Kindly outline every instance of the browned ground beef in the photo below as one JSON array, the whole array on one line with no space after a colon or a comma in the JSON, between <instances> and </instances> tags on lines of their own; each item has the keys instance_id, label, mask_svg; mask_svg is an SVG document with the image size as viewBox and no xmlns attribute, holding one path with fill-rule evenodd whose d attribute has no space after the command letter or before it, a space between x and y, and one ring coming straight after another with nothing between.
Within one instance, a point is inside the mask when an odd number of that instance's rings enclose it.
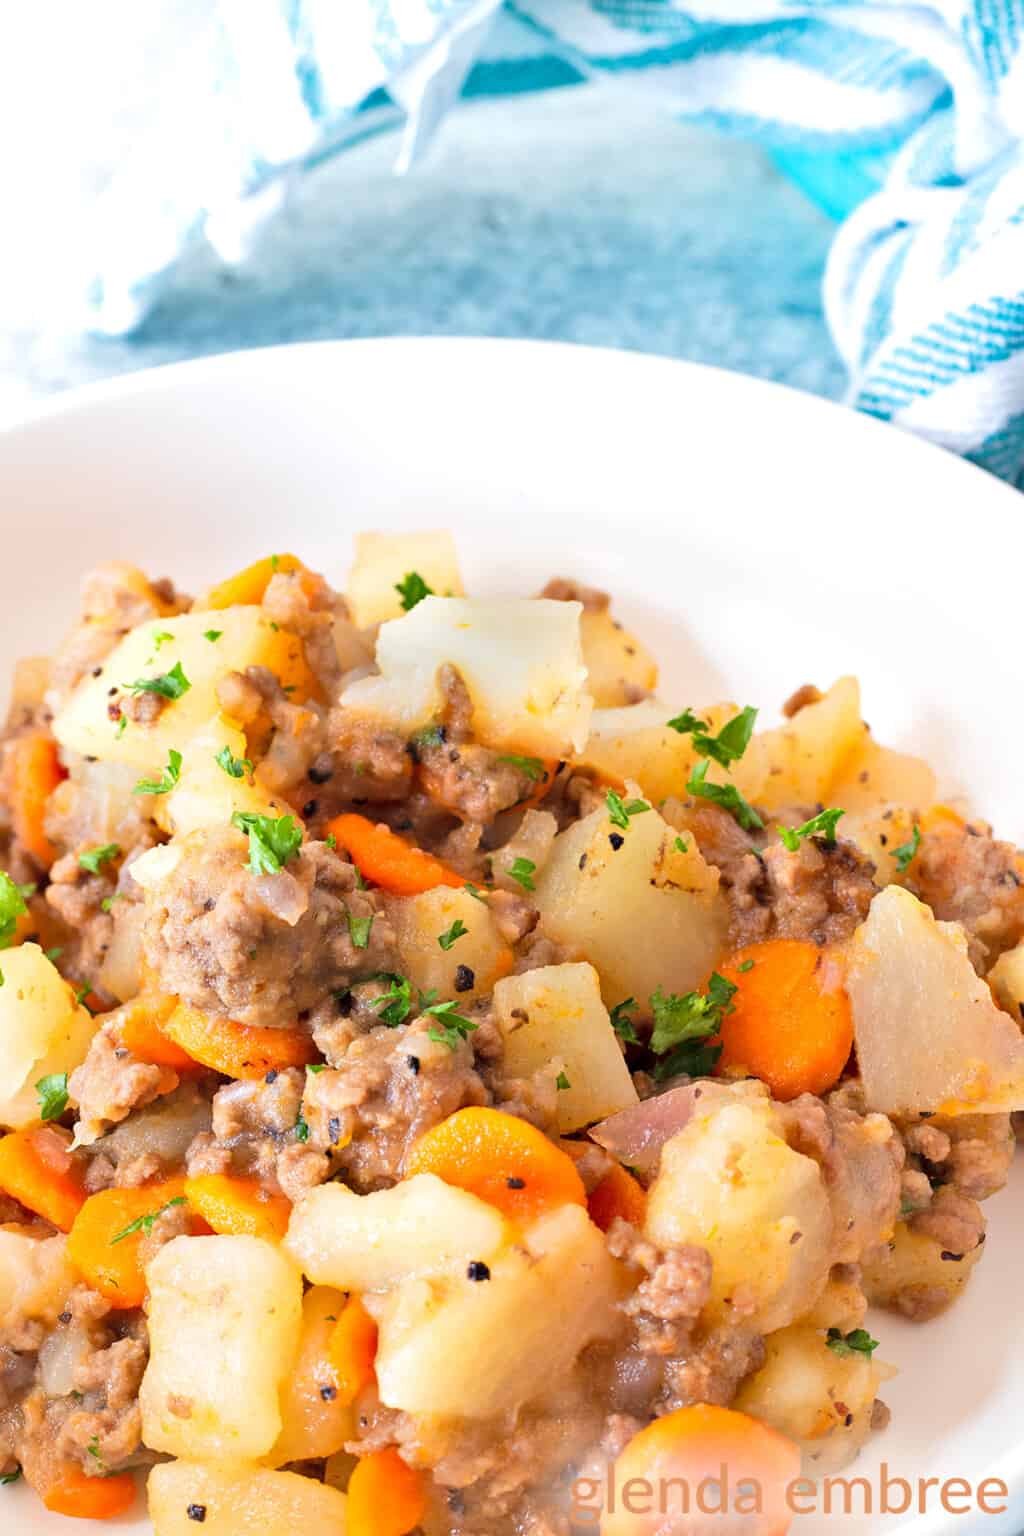
<instances>
[{"instance_id":1,"label":"browned ground beef","mask_svg":"<svg viewBox=\"0 0 1024 1536\"><path fill-rule=\"evenodd\" d=\"M213 1099L211 1131L199 1133L188 1149L187 1164L190 1175L233 1172L257 1176L271 1188L278 1188L293 1201L326 1178L331 1170L325 1154L298 1138L305 1072L295 1069L269 1072L264 1080L231 1082L218 1090Z\"/></svg>"},{"instance_id":2,"label":"browned ground beef","mask_svg":"<svg viewBox=\"0 0 1024 1536\"><path fill-rule=\"evenodd\" d=\"M455 668L446 664L438 673L444 698L443 719L433 732L424 733L415 745L420 784L431 802L460 819L485 826L506 810L530 798L535 781L509 758L472 742L472 706L466 686Z\"/></svg>"},{"instance_id":3,"label":"browned ground beef","mask_svg":"<svg viewBox=\"0 0 1024 1536\"><path fill-rule=\"evenodd\" d=\"M54 654L49 683L59 696L65 697L78 681L96 669L130 630L150 619L164 616L167 611L179 612L188 606L188 599L180 598L169 581L163 580L152 583L151 590L157 602L140 592L137 572L117 562L111 562L92 571L83 582L80 619Z\"/></svg>"},{"instance_id":4,"label":"browned ground beef","mask_svg":"<svg viewBox=\"0 0 1024 1536\"><path fill-rule=\"evenodd\" d=\"M1012 844L995 840L987 823L974 820L962 827L944 821L923 834L919 851L910 868L913 889L932 908L938 918L962 923L968 936L972 958L983 974L1003 952L1017 944L1024 935L1024 856Z\"/></svg>"},{"instance_id":5,"label":"browned ground beef","mask_svg":"<svg viewBox=\"0 0 1024 1536\"><path fill-rule=\"evenodd\" d=\"M177 1087L179 1077L170 1069L139 1061L120 1043L116 1023L107 1023L94 1036L85 1060L69 1077L69 1094L78 1107L79 1140L93 1140L106 1129L126 1119L131 1113Z\"/></svg>"},{"instance_id":6,"label":"browned ground beef","mask_svg":"<svg viewBox=\"0 0 1024 1536\"><path fill-rule=\"evenodd\" d=\"M760 854L746 853L721 880L730 909L730 942L737 947L774 938L804 939L820 945L845 941L864 920L876 889L873 864L851 843L840 839L833 844L817 838L803 840L795 853L790 851L780 842L771 843Z\"/></svg>"},{"instance_id":7,"label":"browned ground beef","mask_svg":"<svg viewBox=\"0 0 1024 1536\"><path fill-rule=\"evenodd\" d=\"M863 1116L839 1101L826 1102L805 1093L791 1102L777 1107L790 1145L819 1162L830 1201L834 1225L832 1263L855 1263L890 1234L898 1213L905 1150L888 1119L880 1115Z\"/></svg>"},{"instance_id":8,"label":"browned ground beef","mask_svg":"<svg viewBox=\"0 0 1024 1536\"><path fill-rule=\"evenodd\" d=\"M637 1346L642 1354L678 1357L687 1353L697 1321L710 1293L711 1281L711 1260L706 1250L692 1245L664 1250L644 1238L624 1221L617 1220L608 1234L608 1245L612 1255L629 1265L641 1278L622 1306L635 1331Z\"/></svg>"},{"instance_id":9,"label":"browned ground beef","mask_svg":"<svg viewBox=\"0 0 1024 1536\"><path fill-rule=\"evenodd\" d=\"M599 589L587 586L572 579L554 577L546 584L539 595L543 598L562 601L579 601L585 610L591 612L604 612L609 608L611 600L609 594Z\"/></svg>"},{"instance_id":10,"label":"browned ground beef","mask_svg":"<svg viewBox=\"0 0 1024 1536\"><path fill-rule=\"evenodd\" d=\"M147 915L144 936L147 961L160 976L164 987L200 1010L254 1025L289 1028L333 991L346 988L357 977L395 969L394 934L377 895L357 889L355 869L322 843L307 843L277 875L253 876L246 863L246 839L228 828L190 844ZM348 922L373 917L367 946L356 948ZM275 915L270 905L293 901L294 922Z\"/></svg>"},{"instance_id":11,"label":"browned ground beef","mask_svg":"<svg viewBox=\"0 0 1024 1536\"><path fill-rule=\"evenodd\" d=\"M961 1256L974 1250L984 1238L986 1223L979 1204L950 1185L938 1188L928 1208L910 1217L909 1225L914 1232L931 1238L945 1252Z\"/></svg>"}]
</instances>

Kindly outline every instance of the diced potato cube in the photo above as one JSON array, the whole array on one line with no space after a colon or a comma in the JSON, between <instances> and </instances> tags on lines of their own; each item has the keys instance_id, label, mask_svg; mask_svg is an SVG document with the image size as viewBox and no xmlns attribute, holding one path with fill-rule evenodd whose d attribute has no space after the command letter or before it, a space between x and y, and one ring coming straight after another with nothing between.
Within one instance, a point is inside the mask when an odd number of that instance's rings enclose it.
<instances>
[{"instance_id":1,"label":"diced potato cube","mask_svg":"<svg viewBox=\"0 0 1024 1536\"><path fill-rule=\"evenodd\" d=\"M984 1250L980 1245L954 1259L945 1257L941 1244L927 1234L914 1231L906 1222L899 1222L890 1242L876 1248L865 1256L862 1266L862 1285L870 1304L899 1312L918 1321L929 1320L947 1309L963 1290Z\"/></svg>"},{"instance_id":2,"label":"diced potato cube","mask_svg":"<svg viewBox=\"0 0 1024 1536\"><path fill-rule=\"evenodd\" d=\"M691 837L684 853L676 845L676 833L654 808L632 816L625 831L615 827L604 808L593 812L556 837L551 856L538 879L535 899L541 913L541 931L577 957L588 960L599 973L603 998L610 1007L632 995L643 1005L656 988L681 993L703 985L726 944L727 915L716 872L705 863Z\"/></svg>"},{"instance_id":3,"label":"diced potato cube","mask_svg":"<svg viewBox=\"0 0 1024 1536\"><path fill-rule=\"evenodd\" d=\"M244 769L242 777L235 777L216 760L225 747L236 764L242 764L247 754L245 733L219 714L199 729L182 748L182 762L178 784L169 794L155 799L153 813L161 826L179 836L185 836L201 828L222 827L229 824L234 813L243 812L274 816L292 813L292 808L275 800L258 782L251 782L251 772Z\"/></svg>"},{"instance_id":4,"label":"diced potato cube","mask_svg":"<svg viewBox=\"0 0 1024 1536\"><path fill-rule=\"evenodd\" d=\"M161 1249L148 1266L150 1358L140 1389L143 1437L149 1448L177 1456L256 1459L269 1453L282 1431L279 1390L297 1355L302 1319L302 1282L299 1270L275 1244L250 1236L177 1237Z\"/></svg>"},{"instance_id":5,"label":"diced potato cube","mask_svg":"<svg viewBox=\"0 0 1024 1536\"><path fill-rule=\"evenodd\" d=\"M302 1305L302 1327L297 1356L286 1376L280 1393L281 1434L266 1460L269 1466L278 1467L289 1463L329 1457L340 1451L346 1442L354 1438L356 1426L353 1407L343 1403L331 1389L336 1386L336 1377L328 1357L329 1341L346 1302L344 1293L328 1286L313 1286L305 1294Z\"/></svg>"},{"instance_id":6,"label":"diced potato cube","mask_svg":"<svg viewBox=\"0 0 1024 1536\"><path fill-rule=\"evenodd\" d=\"M346 1536L346 1495L314 1478L242 1464L178 1460L153 1467L148 1480L148 1503L155 1536L195 1536L198 1519L204 1536L297 1536ZM202 1509L201 1519L193 1511Z\"/></svg>"},{"instance_id":7,"label":"diced potato cube","mask_svg":"<svg viewBox=\"0 0 1024 1536\"><path fill-rule=\"evenodd\" d=\"M411 1276L432 1275L461 1270L473 1259L487 1259L509 1240L503 1216L472 1194L448 1185L432 1174L421 1174L382 1191L361 1196L334 1182L311 1190L294 1208L284 1246L311 1281L361 1293L387 1288Z\"/></svg>"},{"instance_id":8,"label":"diced potato cube","mask_svg":"<svg viewBox=\"0 0 1024 1536\"><path fill-rule=\"evenodd\" d=\"M568 1085L558 1092L558 1131L567 1134L638 1103L638 1096L601 996L597 973L589 963L572 963L539 968L498 982L494 990L494 1007L505 1041L505 1070L513 1076L527 1078L554 1061L559 1062Z\"/></svg>"},{"instance_id":9,"label":"diced potato cube","mask_svg":"<svg viewBox=\"0 0 1024 1536\"><path fill-rule=\"evenodd\" d=\"M403 532L394 534L367 532L356 535L355 561L349 575L345 595L354 621L361 629L400 617L404 610L397 586L411 573L417 573L433 593L439 596L462 596L464 592L454 540L449 532Z\"/></svg>"},{"instance_id":10,"label":"diced potato cube","mask_svg":"<svg viewBox=\"0 0 1024 1536\"><path fill-rule=\"evenodd\" d=\"M806 706L782 727L755 735L742 759L733 765L732 778L747 798L770 812L789 807L832 803L832 786L845 771L855 749L860 745L863 735L859 685L854 677L841 678L818 702Z\"/></svg>"},{"instance_id":11,"label":"diced potato cube","mask_svg":"<svg viewBox=\"0 0 1024 1536\"><path fill-rule=\"evenodd\" d=\"M621 1270L609 1254L603 1237L580 1206L560 1207L525 1234L521 1245L508 1248L490 1262L490 1278L474 1281L464 1273L447 1279L406 1284L386 1297L368 1299L367 1304L378 1320L380 1331L376 1368L381 1399L384 1405L424 1416L484 1419L513 1410L563 1375L587 1343L612 1335L617 1327L616 1304L624 1292Z\"/></svg>"},{"instance_id":12,"label":"diced potato cube","mask_svg":"<svg viewBox=\"0 0 1024 1536\"><path fill-rule=\"evenodd\" d=\"M586 675L579 634L580 604L542 599L473 599L427 597L403 617L382 625L375 654L381 674L352 683L342 695L342 703L353 711L372 716L409 735L434 720L443 703L437 673L446 662L455 665L468 688L473 710L473 731L478 740L491 747L548 758L568 756L586 740L592 702L585 690Z\"/></svg>"},{"instance_id":13,"label":"diced potato cube","mask_svg":"<svg viewBox=\"0 0 1024 1536\"><path fill-rule=\"evenodd\" d=\"M854 1459L870 1433L873 1406L882 1381L894 1373L863 1353L839 1354L829 1347L821 1330L800 1323L771 1334L765 1341L765 1364L743 1383L732 1407L765 1422L796 1443L802 1451L806 1470L816 1476L838 1471Z\"/></svg>"},{"instance_id":14,"label":"diced potato cube","mask_svg":"<svg viewBox=\"0 0 1024 1536\"><path fill-rule=\"evenodd\" d=\"M862 735L829 792L831 803L846 809L850 817L867 812L882 810L890 806L906 807L917 819L934 803L936 796L936 779L933 770L923 759L885 747L876 742L864 724Z\"/></svg>"},{"instance_id":15,"label":"diced potato cube","mask_svg":"<svg viewBox=\"0 0 1024 1536\"><path fill-rule=\"evenodd\" d=\"M901 887L892 884L874 898L866 920L856 931L849 953L847 991L851 1001L857 1054L868 1107L888 1114L926 1111L952 1115L1024 1108L1024 1041L1017 1023L998 1007L986 982L977 975L968 957L966 937L958 924L937 922L930 909Z\"/></svg>"},{"instance_id":16,"label":"diced potato cube","mask_svg":"<svg viewBox=\"0 0 1024 1536\"><path fill-rule=\"evenodd\" d=\"M709 1113L697 1114L663 1147L660 1171L648 1198L647 1235L664 1247L692 1243L707 1249L713 1261L712 1288L706 1311L714 1322L727 1322L735 1309L745 1322L765 1333L784 1326L808 1310L822 1290L828 1274L833 1216L817 1162L788 1147L769 1101L715 1099Z\"/></svg>"},{"instance_id":17,"label":"diced potato cube","mask_svg":"<svg viewBox=\"0 0 1024 1536\"><path fill-rule=\"evenodd\" d=\"M633 780L656 805L669 796L685 797L685 787L698 761L690 735L677 732L666 724L675 711L654 699L626 707L596 708L592 716L589 739L576 757L580 765L592 769L603 780L621 784ZM701 717L708 721L710 733L714 734L738 712L732 704L721 704L701 711Z\"/></svg>"},{"instance_id":18,"label":"diced potato cube","mask_svg":"<svg viewBox=\"0 0 1024 1536\"><path fill-rule=\"evenodd\" d=\"M652 654L637 638L614 619L608 610L584 611L581 617L581 633L584 661L588 671L588 686L598 709L611 708L636 703L638 693L650 692L656 685L658 674L657 664Z\"/></svg>"},{"instance_id":19,"label":"diced potato cube","mask_svg":"<svg viewBox=\"0 0 1024 1536\"><path fill-rule=\"evenodd\" d=\"M50 1325L55 1323L77 1278L66 1257L66 1238L62 1235L45 1238L11 1227L0 1227L0 1329L6 1330L24 1319L38 1320Z\"/></svg>"},{"instance_id":20,"label":"diced potato cube","mask_svg":"<svg viewBox=\"0 0 1024 1536\"><path fill-rule=\"evenodd\" d=\"M839 835L857 846L864 855L875 864L875 882L880 886L903 881L903 874L894 855L897 850L911 843L916 819L915 813L900 806L887 805L845 815L839 825ZM835 803L840 806L843 802L837 798Z\"/></svg>"},{"instance_id":21,"label":"diced potato cube","mask_svg":"<svg viewBox=\"0 0 1024 1536\"><path fill-rule=\"evenodd\" d=\"M1012 1015L1019 1025L1024 1021L1024 941L1002 955L988 974L987 981L999 1006Z\"/></svg>"},{"instance_id":22,"label":"diced potato cube","mask_svg":"<svg viewBox=\"0 0 1024 1536\"><path fill-rule=\"evenodd\" d=\"M217 686L228 672L252 665L266 665L287 687L306 688L309 676L300 640L283 629L275 629L259 607L237 607L217 612L213 628L220 632L216 641L205 638L212 624L210 613L192 613L145 623L126 635L106 661L98 678L91 675L80 683L52 723L57 742L71 751L106 761L130 762L149 776L158 776L166 762L169 749L182 750L194 734L218 713ZM107 710L116 701L109 691L115 687L124 698L131 696L128 686L141 678L151 679L169 672L179 663L190 686L178 699L169 699L151 724L128 723L122 731ZM157 646L156 636L171 635Z\"/></svg>"},{"instance_id":23,"label":"diced potato cube","mask_svg":"<svg viewBox=\"0 0 1024 1536\"><path fill-rule=\"evenodd\" d=\"M26 943L2 952L0 963L3 984L0 988L0 1125L19 1129L39 1119L40 1100L34 1085L45 1076L72 1072L84 1059L97 1026L87 1011L76 1003L73 991L37 944Z\"/></svg>"},{"instance_id":24,"label":"diced potato cube","mask_svg":"<svg viewBox=\"0 0 1024 1536\"><path fill-rule=\"evenodd\" d=\"M441 885L417 896L392 900L388 908L395 930L401 972L422 992L435 991L441 1001L458 997L466 1002L491 992L497 980L511 969L513 957L486 905L467 891ZM439 941L458 921L466 931L445 951ZM465 985L467 971L472 974L472 983Z\"/></svg>"}]
</instances>

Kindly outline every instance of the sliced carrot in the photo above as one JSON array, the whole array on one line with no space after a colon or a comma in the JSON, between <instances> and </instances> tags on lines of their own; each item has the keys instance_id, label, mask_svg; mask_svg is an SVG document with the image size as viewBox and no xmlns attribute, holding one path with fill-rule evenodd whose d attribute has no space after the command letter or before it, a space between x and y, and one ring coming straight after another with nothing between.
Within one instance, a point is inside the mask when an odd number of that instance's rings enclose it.
<instances>
[{"instance_id":1,"label":"sliced carrot","mask_svg":"<svg viewBox=\"0 0 1024 1536\"><path fill-rule=\"evenodd\" d=\"M797 1445L763 1423L739 1411L701 1403L678 1410L655 1420L632 1439L618 1458L607 1482L611 1492L601 1518L601 1536L659 1536L671 1530L672 1536L700 1536L719 1527L724 1531L744 1530L745 1536L785 1536L794 1517L787 1495L790 1486L800 1473L801 1459ZM709 1503L693 1501L692 1494L705 1479L714 1479Z\"/></svg>"},{"instance_id":2,"label":"sliced carrot","mask_svg":"<svg viewBox=\"0 0 1024 1536\"><path fill-rule=\"evenodd\" d=\"M423 1474L409 1467L393 1447L361 1458L354 1469L348 1486L346 1520L347 1536L406 1536L419 1525L426 1511L425 1479Z\"/></svg>"},{"instance_id":3,"label":"sliced carrot","mask_svg":"<svg viewBox=\"0 0 1024 1536\"><path fill-rule=\"evenodd\" d=\"M338 1400L348 1406L375 1378L374 1364L376 1356L378 1339L377 1325L367 1312L358 1296L352 1294L346 1303L328 1342L328 1360L334 1372L338 1388Z\"/></svg>"},{"instance_id":4,"label":"sliced carrot","mask_svg":"<svg viewBox=\"0 0 1024 1536\"><path fill-rule=\"evenodd\" d=\"M44 829L44 818L49 796L66 775L59 762L56 742L43 732L31 732L14 740L9 746L10 782L10 798L15 836L44 869L49 869L57 855Z\"/></svg>"},{"instance_id":5,"label":"sliced carrot","mask_svg":"<svg viewBox=\"0 0 1024 1536\"><path fill-rule=\"evenodd\" d=\"M768 1084L777 1099L790 1100L805 1092L820 1095L835 1084L844 1070L853 1045L852 1017L837 956L803 940L778 939L737 950L720 969L720 974L738 988L733 1000L735 1010L724 1018L721 1032L722 1054L719 1067L746 1071Z\"/></svg>"},{"instance_id":6,"label":"sliced carrot","mask_svg":"<svg viewBox=\"0 0 1024 1536\"><path fill-rule=\"evenodd\" d=\"M636 1178L620 1165L616 1164L588 1197L588 1211L592 1220L602 1231L607 1232L616 1219L623 1219L637 1228L642 1228L645 1219L647 1199L645 1191Z\"/></svg>"},{"instance_id":7,"label":"sliced carrot","mask_svg":"<svg viewBox=\"0 0 1024 1536\"><path fill-rule=\"evenodd\" d=\"M66 1466L61 1469L56 1479L43 1494L42 1501L47 1510L69 1517L98 1520L113 1518L127 1511L135 1501L136 1487L133 1477L126 1473L110 1476L89 1476L77 1468Z\"/></svg>"},{"instance_id":8,"label":"sliced carrot","mask_svg":"<svg viewBox=\"0 0 1024 1536\"><path fill-rule=\"evenodd\" d=\"M251 1026L207 1015L180 1002L161 1028L163 1032L192 1059L211 1069L236 1079L259 1080L269 1071L306 1065L316 1061L317 1053L310 1037L298 1030Z\"/></svg>"},{"instance_id":9,"label":"sliced carrot","mask_svg":"<svg viewBox=\"0 0 1024 1536\"><path fill-rule=\"evenodd\" d=\"M586 1205L585 1189L572 1159L529 1122L501 1111L480 1107L461 1109L424 1134L411 1148L404 1163L406 1177L427 1172L488 1202L516 1221L529 1222L547 1211L566 1204Z\"/></svg>"},{"instance_id":10,"label":"sliced carrot","mask_svg":"<svg viewBox=\"0 0 1024 1536\"><path fill-rule=\"evenodd\" d=\"M202 1066L164 1033L163 1027L177 1006L178 1000L173 996L157 993L143 993L110 1016L116 1023L118 1037L125 1048L141 1062L169 1068L180 1073L198 1070Z\"/></svg>"},{"instance_id":11,"label":"sliced carrot","mask_svg":"<svg viewBox=\"0 0 1024 1536\"><path fill-rule=\"evenodd\" d=\"M428 853L411 845L386 826L354 813L338 815L327 824L326 832L334 836L339 846L347 851L363 877L368 881L395 895L413 895L444 885L459 889L467 884L466 879Z\"/></svg>"},{"instance_id":12,"label":"sliced carrot","mask_svg":"<svg viewBox=\"0 0 1024 1536\"><path fill-rule=\"evenodd\" d=\"M184 1191L190 1207L204 1219L214 1233L221 1235L248 1235L280 1242L287 1231L292 1205L285 1196L271 1192L256 1178L221 1174L209 1174L186 1179Z\"/></svg>"},{"instance_id":13,"label":"sliced carrot","mask_svg":"<svg viewBox=\"0 0 1024 1536\"><path fill-rule=\"evenodd\" d=\"M67 1245L68 1258L91 1288L99 1292L117 1309L133 1309L143 1305L147 1290L140 1252L147 1218L155 1215L172 1202L185 1200L185 1181L181 1177L146 1186L108 1189L91 1196L85 1201L70 1230Z\"/></svg>"},{"instance_id":14,"label":"sliced carrot","mask_svg":"<svg viewBox=\"0 0 1024 1536\"><path fill-rule=\"evenodd\" d=\"M70 1154L71 1136L56 1126L41 1126L13 1132L0 1139L0 1190L62 1231L68 1232L87 1198L80 1168Z\"/></svg>"},{"instance_id":15,"label":"sliced carrot","mask_svg":"<svg viewBox=\"0 0 1024 1536\"><path fill-rule=\"evenodd\" d=\"M295 555L285 553L263 557L218 584L195 602L195 611L217 610L240 605L259 605L273 576L277 573L299 573L303 589L308 597L315 589L317 579Z\"/></svg>"}]
</instances>

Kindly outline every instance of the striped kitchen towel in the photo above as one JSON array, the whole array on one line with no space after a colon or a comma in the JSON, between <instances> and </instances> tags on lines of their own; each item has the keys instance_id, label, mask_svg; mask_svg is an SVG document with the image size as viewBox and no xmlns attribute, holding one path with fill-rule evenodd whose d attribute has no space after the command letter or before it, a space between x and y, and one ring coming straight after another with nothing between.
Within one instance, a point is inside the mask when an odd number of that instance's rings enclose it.
<instances>
[{"instance_id":1,"label":"striped kitchen towel","mask_svg":"<svg viewBox=\"0 0 1024 1536\"><path fill-rule=\"evenodd\" d=\"M180 49L154 115L96 204L90 253L94 323L98 329L125 330L139 317L156 278L198 228L229 258L241 256L247 230L276 206L295 170L385 125L403 124L398 168L411 167L461 95L543 89L599 76L653 95L678 117L759 141L841 220L825 278L826 316L851 377L850 401L860 409L917 432L1024 486L1024 0L343 0L195 0L188 10L198 35L183 67Z\"/></svg>"}]
</instances>

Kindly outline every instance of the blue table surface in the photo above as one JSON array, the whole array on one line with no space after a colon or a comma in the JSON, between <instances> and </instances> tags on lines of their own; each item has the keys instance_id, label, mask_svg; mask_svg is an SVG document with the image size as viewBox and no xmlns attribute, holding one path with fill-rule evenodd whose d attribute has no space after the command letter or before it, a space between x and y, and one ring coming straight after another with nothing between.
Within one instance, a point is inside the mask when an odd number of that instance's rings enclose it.
<instances>
[{"instance_id":1,"label":"blue table surface","mask_svg":"<svg viewBox=\"0 0 1024 1536\"><path fill-rule=\"evenodd\" d=\"M185 256L137 333L122 340L0 329L0 419L35 396L112 374L231 349L310 339L432 333L551 338L666 353L765 376L833 397L843 389L843 370L825 328L820 305L821 270L835 226L751 144L709 136L678 123L647 100L604 86L586 86L543 95L467 104L448 122L428 161L404 179L392 175L396 137L382 134L298 180L285 209L260 231L248 262L228 270L203 246Z\"/></svg>"}]
</instances>

